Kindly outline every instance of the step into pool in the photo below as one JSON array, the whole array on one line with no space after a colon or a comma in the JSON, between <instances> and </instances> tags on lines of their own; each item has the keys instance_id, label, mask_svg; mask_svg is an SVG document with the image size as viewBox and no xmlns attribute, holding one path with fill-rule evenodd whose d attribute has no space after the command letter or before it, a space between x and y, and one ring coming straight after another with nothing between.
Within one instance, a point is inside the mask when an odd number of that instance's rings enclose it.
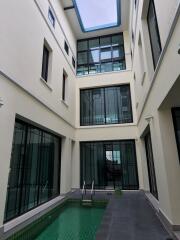
<instances>
[{"instance_id":1,"label":"step into pool","mask_svg":"<svg viewBox=\"0 0 180 240\"><path fill-rule=\"evenodd\" d=\"M11 238L9 239L22 240L80 240L95 240L96 233L99 227L106 207L106 203L93 203L93 206L82 206L80 202L67 202L61 206L60 206L50 212L36 222L35 222L25 229Z\"/></svg>"}]
</instances>

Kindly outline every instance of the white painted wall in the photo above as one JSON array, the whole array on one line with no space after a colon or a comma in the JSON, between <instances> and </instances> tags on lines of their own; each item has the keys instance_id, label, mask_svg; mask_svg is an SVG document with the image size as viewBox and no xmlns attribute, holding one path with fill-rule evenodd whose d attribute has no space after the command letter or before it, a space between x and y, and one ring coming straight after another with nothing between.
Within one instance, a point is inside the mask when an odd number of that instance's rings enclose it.
<instances>
[{"instance_id":1,"label":"white painted wall","mask_svg":"<svg viewBox=\"0 0 180 240\"><path fill-rule=\"evenodd\" d=\"M136 77L134 82L136 103L138 103L137 110L137 125L140 137L142 135L148 124L148 122L144 119L148 116L152 116L153 118L150 123L153 150L155 167L159 197L159 206L160 210L169 221L171 224L180 225L180 208L179 204L180 200L180 190L177 183L180 181L180 167L176 144L174 130L171 113L171 107L176 106L180 106L180 98L178 101L178 95L174 103L171 98L171 105L164 102L165 98L168 103L168 94L171 90L172 86L176 84L180 72L179 67L180 57L177 53L179 44L180 30L180 21L179 17L176 26L168 43L167 42L170 29L172 29L172 24L180 2L179 0L168 1L154 0L156 10L162 46L162 54L158 69L154 72L148 31L146 17L147 13L148 1L139 0L138 18L137 22L135 43L133 59L133 71ZM139 142L139 149L141 154L142 178L143 186L145 190L149 189L146 158L144 142L142 138ZM144 68L145 76L143 84L141 79L142 73L142 64L140 60L138 43L139 39L141 35L143 54Z\"/></svg>"}]
</instances>

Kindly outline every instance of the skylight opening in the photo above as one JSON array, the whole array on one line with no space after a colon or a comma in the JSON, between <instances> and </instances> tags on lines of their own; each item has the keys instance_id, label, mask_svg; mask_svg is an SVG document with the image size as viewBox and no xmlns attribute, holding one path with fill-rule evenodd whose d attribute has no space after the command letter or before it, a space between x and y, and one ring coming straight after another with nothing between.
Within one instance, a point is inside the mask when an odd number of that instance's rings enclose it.
<instances>
[{"instance_id":1,"label":"skylight opening","mask_svg":"<svg viewBox=\"0 0 180 240\"><path fill-rule=\"evenodd\" d=\"M73 0L75 8L81 28L83 32L88 32L109 28L116 27L120 25L120 0Z\"/></svg>"}]
</instances>

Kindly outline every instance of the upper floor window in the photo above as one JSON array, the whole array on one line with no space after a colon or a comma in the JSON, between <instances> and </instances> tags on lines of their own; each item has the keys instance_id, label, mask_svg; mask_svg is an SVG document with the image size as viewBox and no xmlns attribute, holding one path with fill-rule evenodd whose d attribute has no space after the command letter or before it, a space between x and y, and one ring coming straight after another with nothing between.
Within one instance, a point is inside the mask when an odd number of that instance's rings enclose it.
<instances>
[{"instance_id":1,"label":"upper floor window","mask_svg":"<svg viewBox=\"0 0 180 240\"><path fill-rule=\"evenodd\" d=\"M161 44L159 30L157 20L155 8L154 1L152 0L150 0L148 12L147 19L148 26L150 38L152 54L153 60L154 68L156 68L161 52L162 48L161 49Z\"/></svg>"},{"instance_id":2,"label":"upper floor window","mask_svg":"<svg viewBox=\"0 0 180 240\"><path fill-rule=\"evenodd\" d=\"M53 13L51 9L49 7L48 16L49 20L53 27L55 27L55 18Z\"/></svg>"},{"instance_id":3,"label":"upper floor window","mask_svg":"<svg viewBox=\"0 0 180 240\"><path fill-rule=\"evenodd\" d=\"M67 54L69 55L69 47L66 41L64 43L64 48Z\"/></svg>"},{"instance_id":4,"label":"upper floor window","mask_svg":"<svg viewBox=\"0 0 180 240\"><path fill-rule=\"evenodd\" d=\"M76 63L74 57L72 57L72 64L74 68L76 67Z\"/></svg>"},{"instance_id":5,"label":"upper floor window","mask_svg":"<svg viewBox=\"0 0 180 240\"><path fill-rule=\"evenodd\" d=\"M48 74L49 60L49 55L50 53L48 49L44 43L43 53L42 66L42 71L41 76L43 79L44 80L47 82L48 78Z\"/></svg>"},{"instance_id":6,"label":"upper floor window","mask_svg":"<svg viewBox=\"0 0 180 240\"><path fill-rule=\"evenodd\" d=\"M66 85L67 80L67 76L68 77L66 72L64 70L63 73L62 86L62 100L65 101L66 99L66 89L67 91L66 87L67 83Z\"/></svg>"},{"instance_id":7,"label":"upper floor window","mask_svg":"<svg viewBox=\"0 0 180 240\"><path fill-rule=\"evenodd\" d=\"M111 35L92 38L91 39L79 40L77 43L77 75L96 74L94 73L107 72L124 70L126 67L125 60L124 45L123 34L121 33L119 34Z\"/></svg>"},{"instance_id":8,"label":"upper floor window","mask_svg":"<svg viewBox=\"0 0 180 240\"><path fill-rule=\"evenodd\" d=\"M81 90L80 93L80 126L96 125L115 124L125 123L129 123L133 122L130 91L130 85L122 85L120 86L115 86L98 88Z\"/></svg>"}]
</instances>

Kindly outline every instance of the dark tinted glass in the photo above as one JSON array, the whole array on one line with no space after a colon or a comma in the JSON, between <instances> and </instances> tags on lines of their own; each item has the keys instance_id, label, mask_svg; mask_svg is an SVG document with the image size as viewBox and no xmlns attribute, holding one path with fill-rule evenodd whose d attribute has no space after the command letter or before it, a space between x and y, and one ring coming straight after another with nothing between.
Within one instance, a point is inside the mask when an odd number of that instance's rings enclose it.
<instances>
[{"instance_id":1,"label":"dark tinted glass","mask_svg":"<svg viewBox=\"0 0 180 240\"><path fill-rule=\"evenodd\" d=\"M80 147L81 155L81 188L85 180L87 187L91 188L92 181L94 181L95 187L97 189L115 188L119 187L126 190L129 189L138 189L139 186L138 183L137 167L136 158L135 146L134 141L110 141L106 142L87 142L81 143Z\"/></svg>"},{"instance_id":2,"label":"dark tinted glass","mask_svg":"<svg viewBox=\"0 0 180 240\"><path fill-rule=\"evenodd\" d=\"M41 75L42 77L46 82L48 79L48 72L49 58L49 51L45 45L44 44L43 53L42 67L42 71Z\"/></svg>"},{"instance_id":3,"label":"dark tinted glass","mask_svg":"<svg viewBox=\"0 0 180 240\"><path fill-rule=\"evenodd\" d=\"M158 62L161 52L161 43L160 38L158 25L157 20L155 9L154 3L153 0L151 0L149 4L149 7L147 19L149 31L150 38L151 44L152 53L153 59L154 67L155 69Z\"/></svg>"},{"instance_id":4,"label":"dark tinted glass","mask_svg":"<svg viewBox=\"0 0 180 240\"><path fill-rule=\"evenodd\" d=\"M180 158L180 108L173 108L172 110L174 125L176 139L179 156L179 160Z\"/></svg>"},{"instance_id":5,"label":"dark tinted glass","mask_svg":"<svg viewBox=\"0 0 180 240\"><path fill-rule=\"evenodd\" d=\"M54 28L55 26L55 18L53 14L51 9L49 9L48 16L48 17L50 21L53 26Z\"/></svg>"},{"instance_id":6,"label":"dark tinted glass","mask_svg":"<svg viewBox=\"0 0 180 240\"><path fill-rule=\"evenodd\" d=\"M16 121L15 126L13 143L9 176L7 193L5 214L4 221L6 222L22 214L44 202L45 202L59 195L60 189L60 143L59 138L47 133L42 130L22 122Z\"/></svg>"},{"instance_id":7,"label":"dark tinted glass","mask_svg":"<svg viewBox=\"0 0 180 240\"><path fill-rule=\"evenodd\" d=\"M81 118L80 116L82 126L91 125L109 124L122 123L129 123L133 121L132 116L130 89L128 85L112 87L99 88L82 90L81 89L80 96L80 108Z\"/></svg>"},{"instance_id":8,"label":"dark tinted glass","mask_svg":"<svg viewBox=\"0 0 180 240\"><path fill-rule=\"evenodd\" d=\"M64 45L64 47L67 54L69 55L69 48L67 42L65 40Z\"/></svg>"},{"instance_id":9,"label":"dark tinted glass","mask_svg":"<svg viewBox=\"0 0 180 240\"><path fill-rule=\"evenodd\" d=\"M78 58L77 63L77 74L80 75L92 74L102 72L106 72L123 70L126 68L125 61L124 47L123 34L114 34L116 35L112 35L100 37L78 41L77 45L78 50L77 54ZM119 67L116 67L118 63L114 64L114 62L116 62L119 61Z\"/></svg>"}]
</instances>

